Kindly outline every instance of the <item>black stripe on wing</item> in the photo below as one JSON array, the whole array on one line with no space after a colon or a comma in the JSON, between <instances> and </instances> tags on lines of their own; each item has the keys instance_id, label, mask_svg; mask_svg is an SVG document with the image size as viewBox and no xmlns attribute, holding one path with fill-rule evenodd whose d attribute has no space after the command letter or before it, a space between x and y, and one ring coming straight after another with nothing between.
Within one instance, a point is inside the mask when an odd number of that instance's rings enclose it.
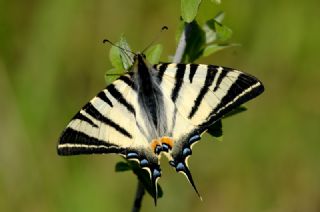
<instances>
[{"instance_id":1,"label":"black stripe on wing","mask_svg":"<svg viewBox=\"0 0 320 212\"><path fill-rule=\"evenodd\" d=\"M111 95L120 103L125 106L128 110L129 111L135 115L135 110L131 104L127 102L127 101L119 91L115 88L114 84L111 84L106 88Z\"/></svg>"},{"instance_id":2,"label":"black stripe on wing","mask_svg":"<svg viewBox=\"0 0 320 212\"><path fill-rule=\"evenodd\" d=\"M76 119L86 122L92 126L93 127L99 128L98 127L91 119L90 119L82 114L82 113L79 112L72 118L73 120Z\"/></svg>"},{"instance_id":3,"label":"black stripe on wing","mask_svg":"<svg viewBox=\"0 0 320 212\"><path fill-rule=\"evenodd\" d=\"M101 114L89 101L83 108L83 110L89 114L91 116L97 120L107 125L108 125L124 135L125 136L129 138L132 138L132 135L126 130L116 123L110 119Z\"/></svg>"},{"instance_id":4,"label":"black stripe on wing","mask_svg":"<svg viewBox=\"0 0 320 212\"><path fill-rule=\"evenodd\" d=\"M197 111L204 97L209 90L210 85L211 86L214 79L216 75L217 71L217 67L215 66L210 66L209 64L207 71L206 78L204 84L205 85L201 88L199 93L197 97L194 102L194 104L192 108L188 117L190 119L192 118Z\"/></svg>"},{"instance_id":5,"label":"black stripe on wing","mask_svg":"<svg viewBox=\"0 0 320 212\"><path fill-rule=\"evenodd\" d=\"M219 88L222 81L226 76L230 69L220 67L218 68L222 68L221 71L220 75L218 77L217 81L213 90L214 92L217 91L218 87Z\"/></svg>"},{"instance_id":6,"label":"black stripe on wing","mask_svg":"<svg viewBox=\"0 0 320 212\"><path fill-rule=\"evenodd\" d=\"M171 98L173 101L174 102L175 102L178 96L180 90L183 83L183 80L186 67L186 64L177 64L177 68L175 78L175 85L172 91Z\"/></svg>"},{"instance_id":7,"label":"black stripe on wing","mask_svg":"<svg viewBox=\"0 0 320 212\"><path fill-rule=\"evenodd\" d=\"M126 75L123 75L118 78L118 80L120 80L127 84L129 86L134 90L135 90L136 92L137 88L134 82L131 77L132 77L133 73L129 73L130 75L130 77Z\"/></svg>"},{"instance_id":8,"label":"black stripe on wing","mask_svg":"<svg viewBox=\"0 0 320 212\"><path fill-rule=\"evenodd\" d=\"M204 123L200 125L200 129L208 127L210 125L232 110L244 103L254 98L260 94L264 91L264 87L260 81L254 77L250 75L241 73L238 77L236 81L232 84L227 93L221 100L219 104L213 109L209 116L210 118Z\"/></svg>"},{"instance_id":9,"label":"black stripe on wing","mask_svg":"<svg viewBox=\"0 0 320 212\"><path fill-rule=\"evenodd\" d=\"M125 150L124 149L120 147L95 138L88 135L84 133L74 130L70 128L67 128L63 133L60 138L59 143L57 150L58 154L61 155L65 155L88 154L111 153L121 153Z\"/></svg>"},{"instance_id":10,"label":"black stripe on wing","mask_svg":"<svg viewBox=\"0 0 320 212\"><path fill-rule=\"evenodd\" d=\"M102 91L98 93L97 96L98 97L106 103L111 107L113 107L113 105L109 98L107 97L104 91Z\"/></svg>"},{"instance_id":11,"label":"black stripe on wing","mask_svg":"<svg viewBox=\"0 0 320 212\"><path fill-rule=\"evenodd\" d=\"M197 64L190 64L190 65L189 80L191 84L193 80L193 78L199 65Z\"/></svg>"},{"instance_id":12,"label":"black stripe on wing","mask_svg":"<svg viewBox=\"0 0 320 212\"><path fill-rule=\"evenodd\" d=\"M158 77L159 83L161 83L165 70L166 72L167 66L170 64L168 63L160 63L162 64L154 65L154 67L157 71L158 69L159 74L158 72Z\"/></svg>"}]
</instances>

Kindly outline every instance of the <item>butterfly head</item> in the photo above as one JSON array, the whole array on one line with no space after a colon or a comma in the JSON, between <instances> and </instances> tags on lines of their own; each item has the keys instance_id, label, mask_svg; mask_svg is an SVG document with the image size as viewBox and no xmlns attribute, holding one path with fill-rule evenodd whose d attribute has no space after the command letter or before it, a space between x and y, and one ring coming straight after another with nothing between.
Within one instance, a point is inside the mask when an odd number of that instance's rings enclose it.
<instances>
[{"instance_id":1,"label":"butterfly head","mask_svg":"<svg viewBox=\"0 0 320 212\"><path fill-rule=\"evenodd\" d=\"M143 53L137 52L139 53L135 53L133 59L134 59L134 63L140 63L145 61L146 59L146 55Z\"/></svg>"}]
</instances>

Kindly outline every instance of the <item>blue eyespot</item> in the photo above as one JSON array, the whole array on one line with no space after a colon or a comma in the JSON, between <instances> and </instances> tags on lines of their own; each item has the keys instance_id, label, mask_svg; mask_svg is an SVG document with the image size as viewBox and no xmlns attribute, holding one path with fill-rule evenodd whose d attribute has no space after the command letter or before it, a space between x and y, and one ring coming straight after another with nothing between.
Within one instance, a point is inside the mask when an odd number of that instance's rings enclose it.
<instances>
[{"instance_id":1,"label":"blue eyespot","mask_svg":"<svg viewBox=\"0 0 320 212\"><path fill-rule=\"evenodd\" d=\"M189 144L191 144L199 140L200 140L201 137L200 136L196 134L197 135L192 136L189 140Z\"/></svg>"},{"instance_id":2,"label":"blue eyespot","mask_svg":"<svg viewBox=\"0 0 320 212\"><path fill-rule=\"evenodd\" d=\"M177 173L179 171L185 171L185 165L181 162L177 164L176 169Z\"/></svg>"},{"instance_id":3,"label":"blue eyespot","mask_svg":"<svg viewBox=\"0 0 320 212\"><path fill-rule=\"evenodd\" d=\"M192 154L192 152L190 148L184 148L183 150L183 154L182 152L183 156L187 156Z\"/></svg>"},{"instance_id":4,"label":"blue eyespot","mask_svg":"<svg viewBox=\"0 0 320 212\"><path fill-rule=\"evenodd\" d=\"M143 159L140 161L140 165L143 166L147 166L149 163L147 159Z\"/></svg>"},{"instance_id":5,"label":"blue eyespot","mask_svg":"<svg viewBox=\"0 0 320 212\"><path fill-rule=\"evenodd\" d=\"M169 148L170 147L166 144L162 144L162 151L168 152Z\"/></svg>"},{"instance_id":6,"label":"blue eyespot","mask_svg":"<svg viewBox=\"0 0 320 212\"><path fill-rule=\"evenodd\" d=\"M157 145L155 149L155 153L157 154L161 154L160 153L163 149L162 150L162 146Z\"/></svg>"},{"instance_id":7,"label":"blue eyespot","mask_svg":"<svg viewBox=\"0 0 320 212\"><path fill-rule=\"evenodd\" d=\"M128 154L127 152L127 156L128 160L130 158L137 158L138 156L138 154L134 152L129 152Z\"/></svg>"},{"instance_id":8,"label":"blue eyespot","mask_svg":"<svg viewBox=\"0 0 320 212\"><path fill-rule=\"evenodd\" d=\"M154 169L153 172L153 174L152 174L154 178L157 178L161 176L161 172L157 169Z\"/></svg>"}]
</instances>

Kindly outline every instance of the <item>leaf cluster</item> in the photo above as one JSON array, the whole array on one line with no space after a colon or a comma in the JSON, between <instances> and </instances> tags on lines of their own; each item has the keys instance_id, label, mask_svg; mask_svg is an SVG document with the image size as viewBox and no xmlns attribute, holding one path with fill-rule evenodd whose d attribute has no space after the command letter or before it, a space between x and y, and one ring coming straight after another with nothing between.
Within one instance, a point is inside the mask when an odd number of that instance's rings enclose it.
<instances>
[{"instance_id":1,"label":"leaf cluster","mask_svg":"<svg viewBox=\"0 0 320 212\"><path fill-rule=\"evenodd\" d=\"M199 24L195 19L190 22L186 22L183 16L181 21L178 33L179 39L182 33L186 34L185 35L186 45L184 53L181 62L192 62L203 56L206 57L211 55L219 51L230 47L237 46L237 44L231 43L228 42L232 36L232 30L228 27L222 23L224 16L224 12L219 12L216 16L208 20L203 24Z\"/></svg>"}]
</instances>

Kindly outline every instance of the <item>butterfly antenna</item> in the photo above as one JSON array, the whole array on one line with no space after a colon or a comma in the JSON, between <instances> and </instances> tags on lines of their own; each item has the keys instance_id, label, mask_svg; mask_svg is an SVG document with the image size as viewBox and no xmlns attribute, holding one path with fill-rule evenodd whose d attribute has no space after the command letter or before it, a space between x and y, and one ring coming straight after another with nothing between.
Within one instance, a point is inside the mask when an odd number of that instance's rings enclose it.
<instances>
[{"instance_id":1,"label":"butterfly antenna","mask_svg":"<svg viewBox=\"0 0 320 212\"><path fill-rule=\"evenodd\" d=\"M134 55L136 55L136 53L134 53L134 52L124 48L120 46L115 44L109 40L108 39L104 39L103 42L103 43L107 43L111 44L111 45L116 47L120 49L121 50L126 53L130 53Z\"/></svg>"},{"instance_id":2,"label":"butterfly antenna","mask_svg":"<svg viewBox=\"0 0 320 212\"><path fill-rule=\"evenodd\" d=\"M109 40L108 39L105 39L104 38L103 43L107 43L111 44L111 45L116 47L120 49L124 54L124 56L125 54L128 59L129 57L129 60L133 63L132 57L129 56L129 53L134 54L132 55L136 56L136 52L135 54L134 52L124 48L120 46L115 44Z\"/></svg>"},{"instance_id":3,"label":"butterfly antenna","mask_svg":"<svg viewBox=\"0 0 320 212\"><path fill-rule=\"evenodd\" d=\"M146 48L143 48L145 49L141 52L143 53L154 44L155 41L159 39L160 33L164 31L164 30L168 30L168 27L167 26L163 26L160 31L161 32L157 34L149 45L148 44Z\"/></svg>"}]
</instances>

